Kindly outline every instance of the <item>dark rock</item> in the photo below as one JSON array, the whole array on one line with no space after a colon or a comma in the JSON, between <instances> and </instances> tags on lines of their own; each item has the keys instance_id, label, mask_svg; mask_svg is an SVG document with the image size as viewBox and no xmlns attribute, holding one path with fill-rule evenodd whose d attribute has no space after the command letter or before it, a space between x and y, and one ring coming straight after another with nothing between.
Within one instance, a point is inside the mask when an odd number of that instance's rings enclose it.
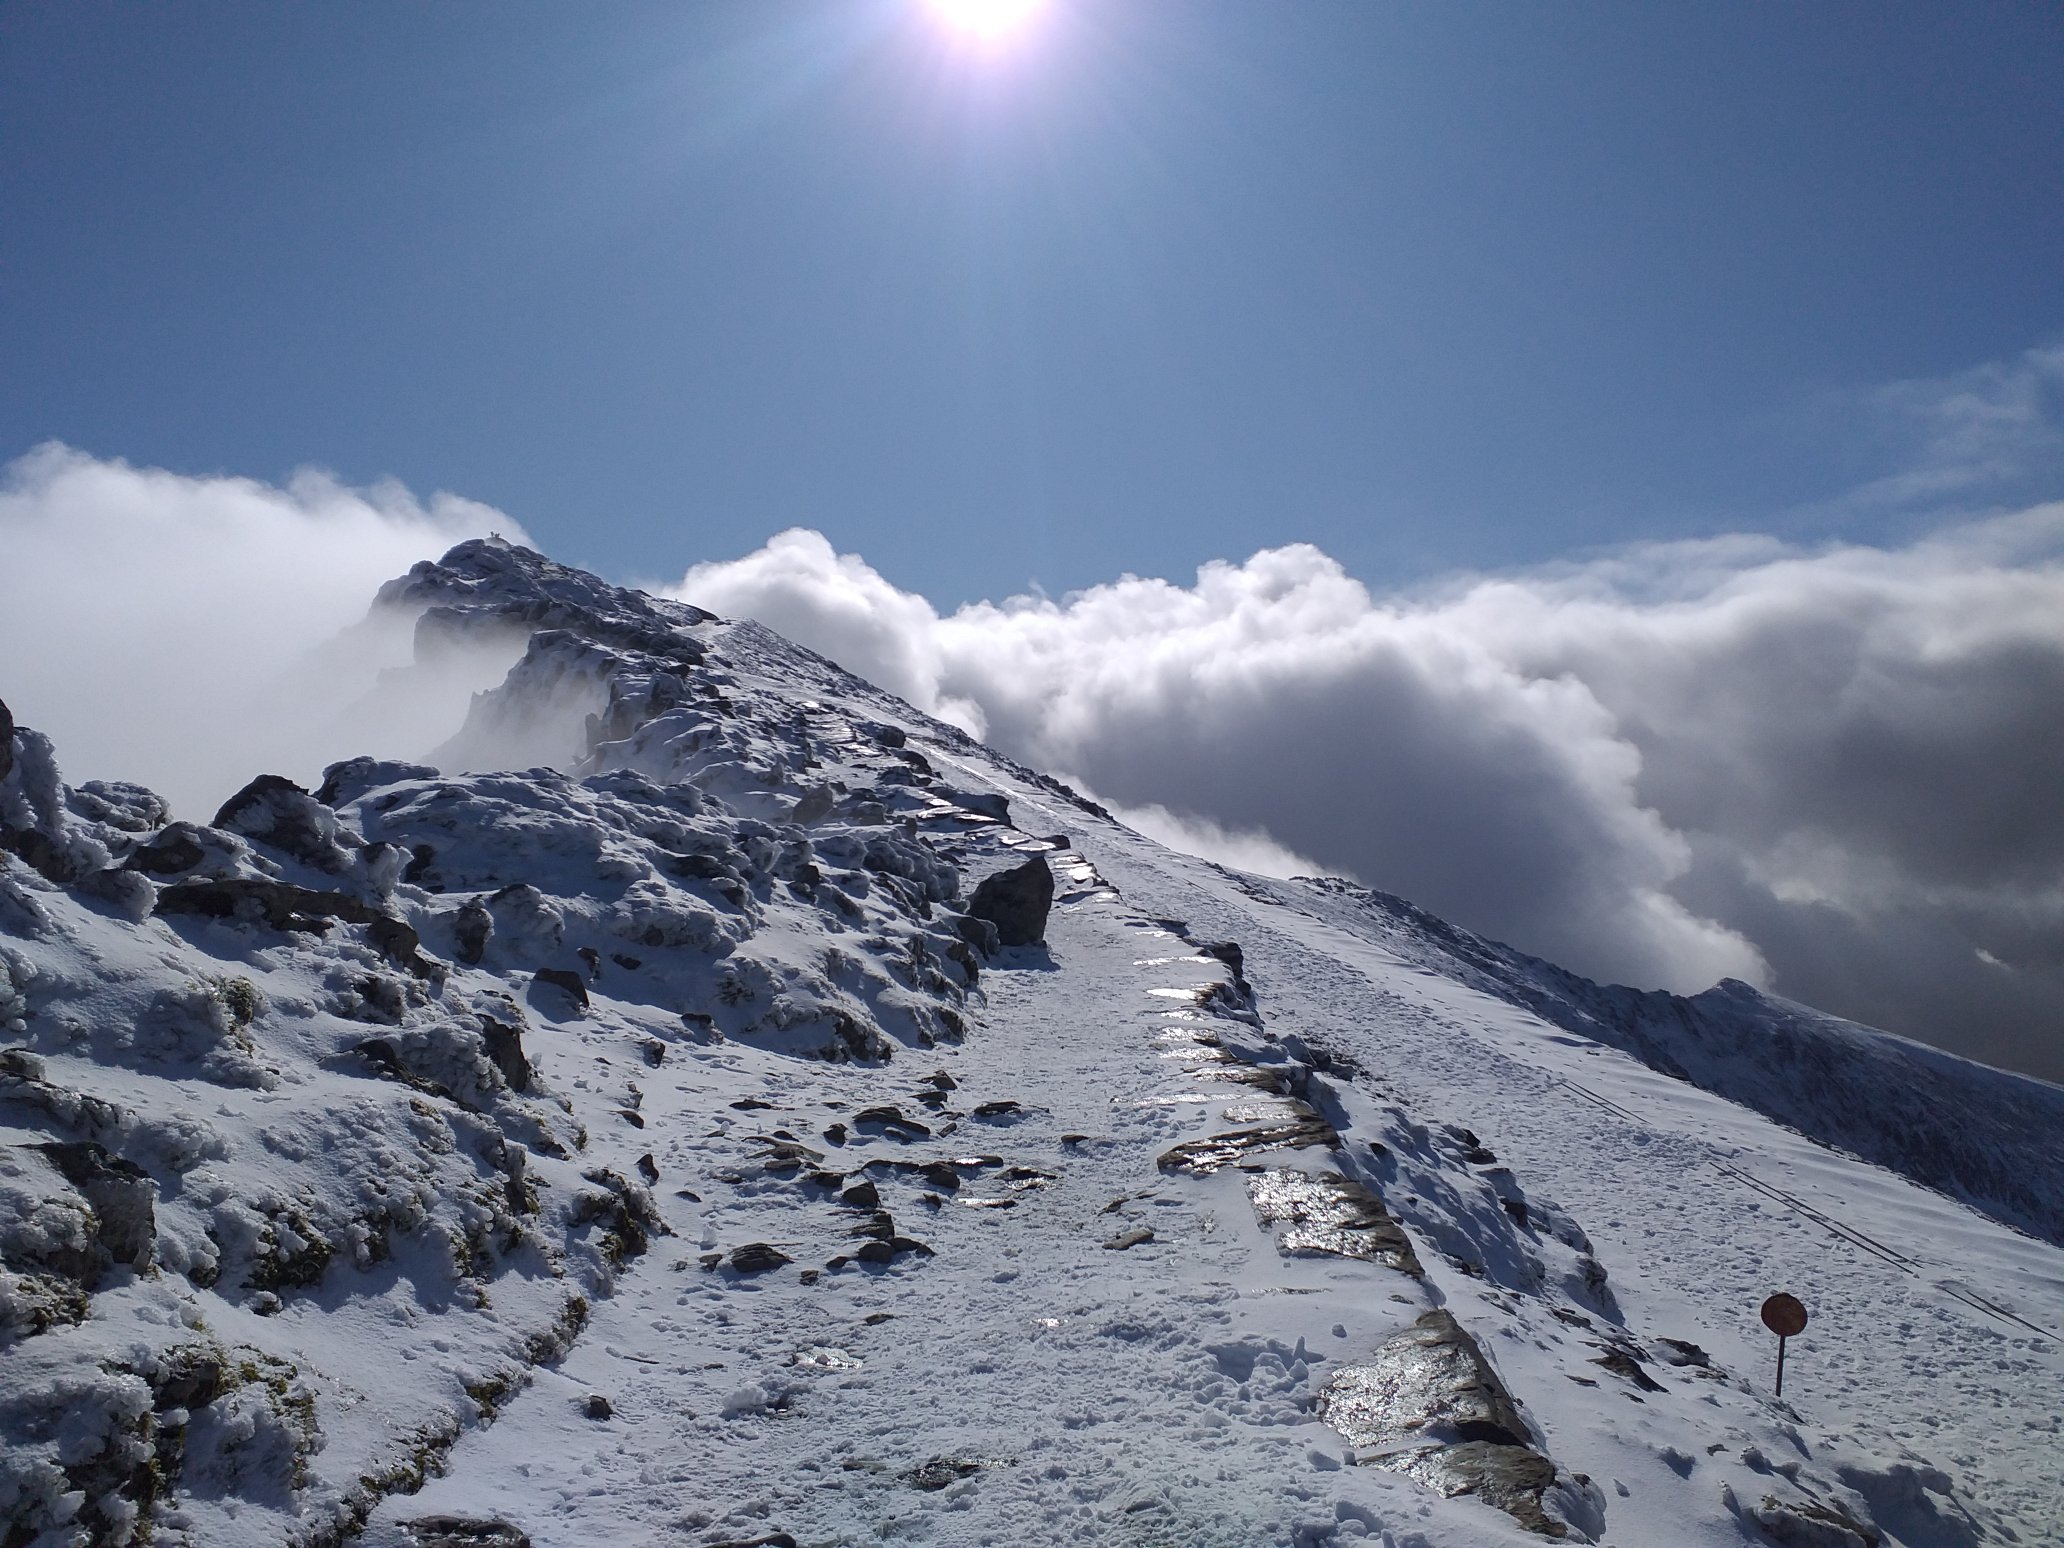
<instances>
[{"instance_id":1,"label":"dark rock","mask_svg":"<svg viewBox=\"0 0 2064 1548\"><path fill-rule=\"evenodd\" d=\"M552 968L544 968L534 974L534 982L559 989L583 1011L590 1009L590 1002L586 986L579 975L569 970Z\"/></svg>"},{"instance_id":2,"label":"dark rock","mask_svg":"<svg viewBox=\"0 0 2064 1548\"><path fill-rule=\"evenodd\" d=\"M860 1262L877 1265L885 1265L893 1262L896 1255L895 1250L888 1241L870 1239L862 1243L852 1256Z\"/></svg>"},{"instance_id":3,"label":"dark rock","mask_svg":"<svg viewBox=\"0 0 2064 1548\"><path fill-rule=\"evenodd\" d=\"M476 967L483 959L487 943L492 936L494 927L491 913L477 897L463 903L453 920L456 953L461 963Z\"/></svg>"},{"instance_id":4,"label":"dark rock","mask_svg":"<svg viewBox=\"0 0 2064 1548\"><path fill-rule=\"evenodd\" d=\"M854 1237L866 1237L884 1241L892 1239L896 1233L893 1219L888 1211L876 1209L868 1220L852 1228L848 1234Z\"/></svg>"},{"instance_id":5,"label":"dark rock","mask_svg":"<svg viewBox=\"0 0 2064 1548\"><path fill-rule=\"evenodd\" d=\"M639 1046L642 1059L650 1067L657 1068L663 1065L666 1057L666 1044L658 1039L649 1037L642 1040Z\"/></svg>"},{"instance_id":6,"label":"dark rock","mask_svg":"<svg viewBox=\"0 0 2064 1548\"><path fill-rule=\"evenodd\" d=\"M157 906L158 914L185 914L263 924L279 930L325 933L334 920L365 925L382 916L374 908L347 894L310 889L262 878L187 879L159 890Z\"/></svg>"},{"instance_id":7,"label":"dark rock","mask_svg":"<svg viewBox=\"0 0 2064 1548\"><path fill-rule=\"evenodd\" d=\"M382 1037L363 1039L354 1046L353 1050L388 1078L406 1081L410 1077L398 1050L392 1040Z\"/></svg>"},{"instance_id":8,"label":"dark rock","mask_svg":"<svg viewBox=\"0 0 2064 1548\"><path fill-rule=\"evenodd\" d=\"M418 843L410 848L411 858L403 870L402 882L423 885L430 890L442 890L433 884L432 870L436 853L434 846L424 843Z\"/></svg>"},{"instance_id":9,"label":"dark rock","mask_svg":"<svg viewBox=\"0 0 2064 1548\"><path fill-rule=\"evenodd\" d=\"M824 1154L793 1140L780 1140L764 1139L759 1142L763 1164L768 1171L793 1175L805 1166L820 1163L824 1160Z\"/></svg>"},{"instance_id":10,"label":"dark rock","mask_svg":"<svg viewBox=\"0 0 2064 1548\"><path fill-rule=\"evenodd\" d=\"M601 1394L591 1394L585 1399L582 1410L585 1417L592 1420L607 1420L613 1417L613 1406L608 1398Z\"/></svg>"},{"instance_id":11,"label":"dark rock","mask_svg":"<svg viewBox=\"0 0 2064 1548\"><path fill-rule=\"evenodd\" d=\"M65 850L47 834L35 828L16 831L0 823L0 849L9 849L45 879L60 885L69 885L78 879L78 868Z\"/></svg>"},{"instance_id":12,"label":"dark rock","mask_svg":"<svg viewBox=\"0 0 2064 1548\"><path fill-rule=\"evenodd\" d=\"M417 1548L532 1548L531 1540L525 1533L503 1520L459 1517L450 1515L433 1515L402 1523Z\"/></svg>"},{"instance_id":13,"label":"dark rock","mask_svg":"<svg viewBox=\"0 0 2064 1548\"><path fill-rule=\"evenodd\" d=\"M1236 943L1228 941L1204 944L1197 947L1199 954L1216 959L1230 968L1236 981L1244 982L1244 959L1241 947Z\"/></svg>"},{"instance_id":14,"label":"dark rock","mask_svg":"<svg viewBox=\"0 0 2064 1548\"><path fill-rule=\"evenodd\" d=\"M652 1154L648 1152L638 1158L635 1165L643 1181L649 1186L656 1185L660 1178L660 1173Z\"/></svg>"},{"instance_id":15,"label":"dark rock","mask_svg":"<svg viewBox=\"0 0 2064 1548\"><path fill-rule=\"evenodd\" d=\"M1665 1390L1664 1386L1651 1378L1638 1360L1625 1350L1615 1349L1591 1362L1604 1368L1646 1392L1661 1392Z\"/></svg>"},{"instance_id":16,"label":"dark rock","mask_svg":"<svg viewBox=\"0 0 2064 1548\"><path fill-rule=\"evenodd\" d=\"M750 1243L735 1249L730 1255L730 1264L740 1274L754 1274L770 1271L793 1262L789 1256L769 1244L761 1243Z\"/></svg>"},{"instance_id":17,"label":"dark rock","mask_svg":"<svg viewBox=\"0 0 2064 1548\"><path fill-rule=\"evenodd\" d=\"M1710 1368L1710 1354L1695 1343L1672 1338L1659 1338L1654 1342L1661 1347L1661 1357L1670 1364L1682 1367Z\"/></svg>"},{"instance_id":18,"label":"dark rock","mask_svg":"<svg viewBox=\"0 0 2064 1548\"><path fill-rule=\"evenodd\" d=\"M935 1187L945 1192L954 1192L959 1190L962 1185L962 1180L957 1170L949 1163L943 1161L929 1164L923 1167L921 1175Z\"/></svg>"},{"instance_id":19,"label":"dark rock","mask_svg":"<svg viewBox=\"0 0 2064 1548\"><path fill-rule=\"evenodd\" d=\"M1152 1228L1134 1227L1101 1244L1107 1250L1121 1251L1152 1242L1156 1239Z\"/></svg>"},{"instance_id":20,"label":"dark rock","mask_svg":"<svg viewBox=\"0 0 2064 1548\"><path fill-rule=\"evenodd\" d=\"M14 745L15 724L11 713L4 701L0 701L0 780L4 780L11 774L15 760Z\"/></svg>"},{"instance_id":21,"label":"dark rock","mask_svg":"<svg viewBox=\"0 0 2064 1548\"><path fill-rule=\"evenodd\" d=\"M878 1188L872 1181L863 1179L844 1190L840 1195L840 1203L853 1208L873 1210L879 1206L880 1196Z\"/></svg>"},{"instance_id":22,"label":"dark rock","mask_svg":"<svg viewBox=\"0 0 2064 1548\"><path fill-rule=\"evenodd\" d=\"M1021 1104L1014 1100L1001 1099L981 1103L973 1109L972 1116L978 1119L997 1119L1012 1116L1021 1112Z\"/></svg>"},{"instance_id":23,"label":"dark rock","mask_svg":"<svg viewBox=\"0 0 2064 1548\"><path fill-rule=\"evenodd\" d=\"M826 1126L823 1132L824 1138L830 1143L837 1145L843 1145L847 1140L849 1133L847 1125L841 1122L835 1122Z\"/></svg>"},{"instance_id":24,"label":"dark rock","mask_svg":"<svg viewBox=\"0 0 2064 1548\"><path fill-rule=\"evenodd\" d=\"M1009 806L1007 797L1000 791L952 791L951 796L952 801L963 810L991 818L999 823L1009 823Z\"/></svg>"},{"instance_id":25,"label":"dark rock","mask_svg":"<svg viewBox=\"0 0 2064 1548\"><path fill-rule=\"evenodd\" d=\"M197 1409L211 1403L227 1389L229 1373L223 1354L204 1345L195 1345L169 1351L164 1358L163 1368L152 1380L153 1408L160 1413L172 1409Z\"/></svg>"},{"instance_id":26,"label":"dark rock","mask_svg":"<svg viewBox=\"0 0 2064 1548\"><path fill-rule=\"evenodd\" d=\"M1035 856L1020 866L993 874L979 883L969 907L969 915L994 924L1000 945L1008 947L1031 945L1042 941L1056 886L1051 868L1043 856Z\"/></svg>"},{"instance_id":27,"label":"dark rock","mask_svg":"<svg viewBox=\"0 0 2064 1548\"><path fill-rule=\"evenodd\" d=\"M620 967L633 972L643 966L642 960L624 953L612 952L609 959Z\"/></svg>"},{"instance_id":28,"label":"dark rock","mask_svg":"<svg viewBox=\"0 0 2064 1548\"><path fill-rule=\"evenodd\" d=\"M344 870L348 859L335 840L335 820L327 807L294 782L276 774L260 775L224 803L214 818L213 826L271 845L320 870L334 873Z\"/></svg>"},{"instance_id":29,"label":"dark rock","mask_svg":"<svg viewBox=\"0 0 2064 1548\"><path fill-rule=\"evenodd\" d=\"M989 920L963 914L950 916L948 921L961 936L964 942L986 956L993 955L1000 945L997 926Z\"/></svg>"},{"instance_id":30,"label":"dark rock","mask_svg":"<svg viewBox=\"0 0 2064 1548\"><path fill-rule=\"evenodd\" d=\"M367 923L368 939L392 964L409 970L420 977L429 977L432 967L419 951L420 940L417 931L405 921L383 914L377 914Z\"/></svg>"},{"instance_id":31,"label":"dark rock","mask_svg":"<svg viewBox=\"0 0 2064 1548\"><path fill-rule=\"evenodd\" d=\"M925 1083L941 1091L951 1091L957 1089L958 1083L950 1074L943 1070L939 1070L924 1078Z\"/></svg>"},{"instance_id":32,"label":"dark rock","mask_svg":"<svg viewBox=\"0 0 2064 1548\"><path fill-rule=\"evenodd\" d=\"M797 1548L797 1540L787 1532L779 1531L745 1540L732 1540L708 1545L708 1548Z\"/></svg>"},{"instance_id":33,"label":"dark rock","mask_svg":"<svg viewBox=\"0 0 2064 1548\"><path fill-rule=\"evenodd\" d=\"M1884 1539L1874 1528L1859 1521L1835 1503L1799 1499L1783 1501L1767 1494L1752 1518L1769 1539L1785 1548L1878 1548ZM1957 1535L1960 1541L1971 1540L1960 1530Z\"/></svg>"},{"instance_id":34,"label":"dark rock","mask_svg":"<svg viewBox=\"0 0 2064 1548\"><path fill-rule=\"evenodd\" d=\"M132 852L125 863L129 868L155 875L174 875L200 864L206 853L189 823L174 823Z\"/></svg>"},{"instance_id":35,"label":"dark rock","mask_svg":"<svg viewBox=\"0 0 2064 1548\"><path fill-rule=\"evenodd\" d=\"M800 826L809 826L821 821L831 813L837 801L837 795L829 785L820 785L804 794L790 813L790 821Z\"/></svg>"},{"instance_id":36,"label":"dark rock","mask_svg":"<svg viewBox=\"0 0 2064 1548\"><path fill-rule=\"evenodd\" d=\"M929 1461L902 1474L903 1480L915 1488L926 1491L938 1491L980 1470L982 1463L955 1458L934 1457Z\"/></svg>"},{"instance_id":37,"label":"dark rock","mask_svg":"<svg viewBox=\"0 0 2064 1548\"><path fill-rule=\"evenodd\" d=\"M617 1110L618 1116L636 1128L641 1129L645 1127L645 1121L642 1115L633 1109L627 1108L621 1108Z\"/></svg>"},{"instance_id":38,"label":"dark rock","mask_svg":"<svg viewBox=\"0 0 2064 1548\"><path fill-rule=\"evenodd\" d=\"M979 982L981 968L976 952L967 941L958 939L950 942L946 950L946 957L960 967L966 984L971 987Z\"/></svg>"},{"instance_id":39,"label":"dark rock","mask_svg":"<svg viewBox=\"0 0 2064 1548\"><path fill-rule=\"evenodd\" d=\"M141 1271L152 1266L155 1248L155 1186L149 1176L132 1162L111 1155L101 1146L91 1142L50 1142L41 1147L65 1178L82 1193L98 1219L97 1245L111 1263Z\"/></svg>"},{"instance_id":40,"label":"dark rock","mask_svg":"<svg viewBox=\"0 0 2064 1548\"><path fill-rule=\"evenodd\" d=\"M483 1014L480 1018L485 1052L513 1091L524 1093L531 1089L534 1073L523 1048L521 1027L509 1025Z\"/></svg>"},{"instance_id":41,"label":"dark rock","mask_svg":"<svg viewBox=\"0 0 2064 1548\"><path fill-rule=\"evenodd\" d=\"M899 1109L889 1106L878 1106L864 1109L854 1115L852 1121L854 1127L859 1129L878 1128L906 1143L914 1139L930 1137L932 1131L925 1125L900 1113Z\"/></svg>"},{"instance_id":42,"label":"dark rock","mask_svg":"<svg viewBox=\"0 0 2064 1548\"><path fill-rule=\"evenodd\" d=\"M588 947L576 948L576 955L587 969L588 982L598 982L601 975L601 962L599 954L592 948Z\"/></svg>"}]
</instances>

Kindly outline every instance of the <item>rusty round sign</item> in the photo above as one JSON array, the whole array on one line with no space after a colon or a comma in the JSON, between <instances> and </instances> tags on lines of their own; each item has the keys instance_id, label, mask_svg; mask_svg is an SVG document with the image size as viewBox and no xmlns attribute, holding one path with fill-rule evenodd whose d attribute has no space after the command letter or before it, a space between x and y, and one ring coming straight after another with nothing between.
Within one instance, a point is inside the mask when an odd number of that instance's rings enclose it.
<instances>
[{"instance_id":1,"label":"rusty round sign","mask_svg":"<svg viewBox=\"0 0 2064 1548\"><path fill-rule=\"evenodd\" d=\"M1766 1327L1783 1338L1798 1335L1808 1324L1808 1311L1801 1302L1790 1294L1780 1292L1769 1297L1762 1305L1760 1316Z\"/></svg>"}]
</instances>

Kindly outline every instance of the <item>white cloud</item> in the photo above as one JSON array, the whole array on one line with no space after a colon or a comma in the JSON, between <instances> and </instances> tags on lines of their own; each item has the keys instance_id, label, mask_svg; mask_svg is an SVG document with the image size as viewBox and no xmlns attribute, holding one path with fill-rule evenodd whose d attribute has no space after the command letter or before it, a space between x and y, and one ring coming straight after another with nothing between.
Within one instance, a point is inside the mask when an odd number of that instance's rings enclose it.
<instances>
[{"instance_id":1,"label":"white cloud","mask_svg":"<svg viewBox=\"0 0 2064 1548\"><path fill-rule=\"evenodd\" d=\"M263 768L310 779L339 744L398 755L416 751L422 726L449 717L449 692L432 694L427 719L339 721L337 708L373 687L380 669L409 659L407 630L361 629L344 649L319 650L365 619L377 586L463 539L496 529L520 539L516 525L488 507L440 493L425 504L392 483L355 491L318 472L300 472L282 488L242 478L185 476L97 458L50 443L7 465L0 488L0 692L20 720L54 736L69 779L128 778L159 788L186 815L204 818L234 789Z\"/></svg>"},{"instance_id":2,"label":"white cloud","mask_svg":"<svg viewBox=\"0 0 2064 1548\"><path fill-rule=\"evenodd\" d=\"M1728 974L1995 1060L2064 1078L2064 504L1944 528L1906 546L1798 548L1758 535L1639 547L1518 575L1459 577L1409 595L1376 596L1318 549L1296 545L1205 566L1189 585L1131 576L1060 599L1017 598L944 615L811 531L786 532L746 558L692 569L677 592L722 613L755 616L1032 764L1068 772L1157 837L1249 869L1344 872L1594 976L1688 991ZM442 738L507 658L460 663L450 676L385 675L410 656L407 620L367 619L377 586L463 537L517 528L489 507L301 474L283 486L144 470L51 445L8 466L0 483L0 688L21 719L54 735L70 778L136 778L198 817L260 769L311 780L325 760L357 752L415 756Z\"/></svg>"},{"instance_id":3,"label":"white cloud","mask_svg":"<svg viewBox=\"0 0 2064 1548\"><path fill-rule=\"evenodd\" d=\"M1133 806L1102 800L1077 776L1063 776L1066 782L1108 810L1117 820L1167 847L1254 874L1286 879L1324 874L1329 869L1314 860L1288 850L1258 829L1229 829L1206 818L1180 815L1159 804Z\"/></svg>"},{"instance_id":4,"label":"white cloud","mask_svg":"<svg viewBox=\"0 0 2064 1548\"><path fill-rule=\"evenodd\" d=\"M2064 1075L2055 1029L2064 1015L2064 735L2064 504L1951 528L1903 548L1796 549L1760 536L1638 548L1532 573L1460 578L1414 596L1376 597L1324 553L1300 544L1202 568L1191 586L1131 576L1063 598L972 605L946 617L811 532L788 532L740 562L698 566L676 594L721 611L755 616L1035 765L1066 770L1178 846L1277 873L1306 856L1594 976L1692 991L1728 974L2003 1061Z\"/></svg>"}]
</instances>

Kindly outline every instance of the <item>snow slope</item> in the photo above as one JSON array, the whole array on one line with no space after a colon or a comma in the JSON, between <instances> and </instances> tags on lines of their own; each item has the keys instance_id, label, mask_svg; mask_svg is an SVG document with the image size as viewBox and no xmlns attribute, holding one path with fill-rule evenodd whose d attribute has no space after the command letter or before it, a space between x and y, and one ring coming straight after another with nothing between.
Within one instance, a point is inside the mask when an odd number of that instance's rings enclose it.
<instances>
[{"instance_id":1,"label":"snow slope","mask_svg":"<svg viewBox=\"0 0 2064 1548\"><path fill-rule=\"evenodd\" d=\"M0 727L0 1027L0 1397L0 1543L675 1544L1504 1544L2037 1544L2064 1541L2064 1284L2055 1088L1967 1065L1728 986L1688 1003L1599 988L1341 883L1271 883L1178 855L770 632L622 591L518 549L473 542L384 589L380 605L419 613L418 656L491 637L522 641L523 658L424 765L338 764L315 795L261 781L207 826L176 824L134 787L62 788L40 737ZM969 912L982 878L1031 865L1056 879L1042 943L1006 947ZM1757 1304L1782 1288L1812 1308L1777 1400Z\"/></svg>"}]
</instances>

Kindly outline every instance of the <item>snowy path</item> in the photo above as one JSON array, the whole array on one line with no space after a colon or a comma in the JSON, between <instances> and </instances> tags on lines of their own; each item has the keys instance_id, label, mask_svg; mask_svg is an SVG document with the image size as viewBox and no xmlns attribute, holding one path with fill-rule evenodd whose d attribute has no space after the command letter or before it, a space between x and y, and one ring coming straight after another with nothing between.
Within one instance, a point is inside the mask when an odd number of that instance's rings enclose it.
<instances>
[{"instance_id":1,"label":"snowy path","mask_svg":"<svg viewBox=\"0 0 2064 1548\"><path fill-rule=\"evenodd\" d=\"M622 1094L589 1077L607 1029L547 1054L562 1090L587 1084L599 1158L624 1170L649 1147L675 1238L658 1240L567 1359L454 1451L449 1476L382 1510L367 1541L400 1548L399 1522L437 1512L509 1518L543 1548L678 1542L1161 1543L1251 1545L1373 1537L1460 1544L1533 1541L1483 1504L1444 1500L1390 1472L1339 1465L1351 1449L1311 1411L1328 1369L1366 1356L1440 1299L1477 1333L1564 1469L1597 1480L1604 1543L1744 1543L1756 1536L1714 1505L1724 1488L1752 1508L1760 1478L1801 1462L1835 1469L1907 1543L1959 1548L1987 1521L2032 1543L2056 1540L2064 1481L2059 1347L1942 1289L1960 1284L2042 1326L2060 1322L2060 1254L1929 1193L1392 957L1368 940L1261 903L1223 873L1101 834L1095 856L1123 897L1056 854L1063 885L1045 953L1022 953L991 971L967 1044L872 1069L802 1065L731 1047L638 1071L645 1130L605 1125ZM1592 1370L1600 1344L1430 1252L1431 1287L1367 1264L1282 1258L1234 1179L1165 1176L1154 1162L1170 1145L1224 1128L1228 1096L1189 1077L1190 992L1227 974L1151 924L1164 913L1188 921L1193 939L1238 939L1270 1030L1351 1053L1365 1073L1343 1087L1344 1112L1372 1134L1386 1102L1422 1124L1467 1124L1539 1202L1572 1215L1593 1243L1634 1336L1695 1342L1729 1380L1659 1368L1664 1393L1645 1397ZM822 1271L863 1216L795 1178L764 1175L749 1137L779 1130L853 1178L864 1161L996 1157L948 1195L911 1172L877 1178L882 1207L937 1255ZM1753 1309L1775 1287L1801 1294L1817 1320L1795 1345L1786 1407L1763 1395L1771 1352ZM933 1127L931 1140L824 1140L826 1124L884 1102ZM1763 1180L1903 1253L1914 1272L1864 1251L1721 1167ZM703 1268L703 1258L769 1242L796 1262L759 1276ZM1921 1491L1922 1459L1951 1471L1970 1519ZM917 1101L932 1067L951 1076L944 1121ZM1015 789L1027 827L1061 819ZM1155 1236L1120 1252L1102 1245L1141 1227ZM1017 1114L975 1118L993 1100L1020 1103ZM591 1393L609 1399L612 1418L585 1417Z\"/></svg>"},{"instance_id":2,"label":"snowy path","mask_svg":"<svg viewBox=\"0 0 2064 1548\"><path fill-rule=\"evenodd\" d=\"M1202 1088L1186 1075L1194 989L1227 976L1086 880L1056 905L1047 952L1015 953L984 978L989 1000L964 1048L938 1052L959 1124L929 1141L827 1144L828 1097L852 1110L888 1102L944 1131L916 1102L921 1054L880 1070L787 1065L788 1098L737 1067L668 1063L642 1080L645 1130L595 1132L625 1166L658 1135L690 1135L658 1149L659 1195L677 1232L624 1279L573 1353L452 1454L448 1477L382 1509L368 1542L404 1544L395 1523L433 1513L506 1517L544 1548L672 1542L746 1542L784 1531L800 1542L1253 1544L1364 1535L1382 1522L1449 1523L1472 1543L1531 1541L1485 1505L1441 1499L1389 1472L1341 1467L1346 1444L1312 1415L1309 1395L1324 1366L1375 1350L1428 1307L1419 1282L1366 1262L1284 1259L1256 1220L1238 1176L1163 1176L1154 1161L1169 1145L1226 1127L1221 1114L1244 1088ZM882 1207L937 1256L803 1274L855 1245L844 1233L866 1217L795 1181L753 1176L743 1136L778 1128L826 1155L824 1166L855 1175L863 1158L999 1157L947 1196L913 1176L878 1182ZM774 1243L796 1263L758 1276L703 1270L700 1258L750 1241ZM567 1088L591 1050L554 1049L547 1073ZM1016 1101L1021 1112L986 1121L971 1115L985 1101ZM724 1104L758 1096L781 1105L734 1116ZM590 1393L608 1398L612 1418L584 1417ZM1153 1238L1122 1250L1105 1245L1144 1228ZM1010 1166L1052 1174L1008 1183Z\"/></svg>"},{"instance_id":3,"label":"snowy path","mask_svg":"<svg viewBox=\"0 0 2064 1548\"><path fill-rule=\"evenodd\" d=\"M1222 873L1176 861L1127 845L1102 862L1131 897L1191 920L1194 928L1241 937L1269 1025L1345 1049L1422 1121L1466 1124L1524 1180L1569 1210L1593 1240L1634 1330L1696 1341L1733 1372L1767 1383L1775 1349L1754 1315L1764 1296L1784 1288L1806 1300L1816 1320L1791 1349L1786 1396L1812 1446L1850 1447L1888 1460L1922 1456L1960 1479L1962 1495L1992 1507L2028 1542L2064 1542L2064 1342L1988 1314L1956 1291L2064 1332L2064 1254L1886 1172L1829 1151L1748 1111L1403 962L1366 938L1258 903ZM1644 1414L1611 1423L1587 1405L1560 1423L1548 1389L1516 1380L1563 1464L1612 1478L1615 1463L1671 1443ZM1911 1260L1910 1273L1720 1169L1723 1165L1769 1184ZM1471 1288L1449 1275L1443 1287L1460 1300Z\"/></svg>"}]
</instances>

